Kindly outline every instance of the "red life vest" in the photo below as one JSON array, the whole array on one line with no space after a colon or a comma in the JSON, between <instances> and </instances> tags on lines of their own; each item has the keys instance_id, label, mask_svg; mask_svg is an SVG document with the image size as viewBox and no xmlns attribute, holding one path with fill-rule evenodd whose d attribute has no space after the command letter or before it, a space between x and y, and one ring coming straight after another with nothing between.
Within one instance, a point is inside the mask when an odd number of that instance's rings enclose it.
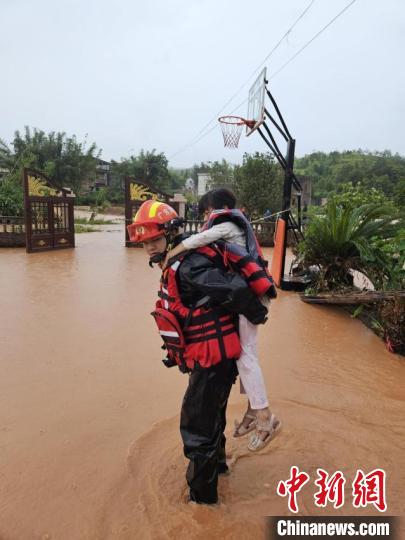
<instances>
[{"instance_id":1,"label":"red life vest","mask_svg":"<svg viewBox=\"0 0 405 540\"><path fill-rule=\"evenodd\" d=\"M208 368L222 361L239 358L241 351L238 329L238 316L218 307L214 309L197 305L193 308L185 306L182 302L176 279L176 272L182 260L178 260L165 270L162 276L159 294L160 298L156 304L156 309L152 314L155 319L167 350L169 360L183 367L193 369L196 362L203 368ZM201 252L206 248L200 248Z\"/></svg>"},{"instance_id":2,"label":"red life vest","mask_svg":"<svg viewBox=\"0 0 405 540\"><path fill-rule=\"evenodd\" d=\"M268 262L264 260L262 251L252 228L250 224L240 210L236 209L223 209L219 210L215 210L210 216L203 229L205 230L225 221L231 221L244 231L246 239L246 250L231 242L218 242L218 247L222 251L226 263L230 263L233 268L244 276L248 284L255 294L260 297L266 294L271 298L276 298L277 292L272 278L268 270Z\"/></svg>"}]
</instances>

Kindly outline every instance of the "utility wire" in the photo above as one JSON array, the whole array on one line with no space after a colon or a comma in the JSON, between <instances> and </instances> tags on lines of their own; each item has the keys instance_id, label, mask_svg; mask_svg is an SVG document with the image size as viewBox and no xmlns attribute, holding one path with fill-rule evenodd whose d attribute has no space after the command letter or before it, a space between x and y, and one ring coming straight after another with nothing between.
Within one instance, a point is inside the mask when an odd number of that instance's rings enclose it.
<instances>
[{"instance_id":1,"label":"utility wire","mask_svg":"<svg viewBox=\"0 0 405 540\"><path fill-rule=\"evenodd\" d=\"M353 0L348 4L332 19L319 31L302 47L288 60L269 78L269 81L273 79L291 62L319 36L349 8L358 0ZM216 123L213 127L206 132L202 134L183 147L178 151L170 156L169 159L173 158L191 146L193 146L212 132L216 128L219 126ZM243 101L229 113L231 115L242 107L248 100L247 98ZM207 127L212 121L211 121L205 126ZM203 131L202 129L200 133Z\"/></svg>"},{"instance_id":2,"label":"utility wire","mask_svg":"<svg viewBox=\"0 0 405 540\"><path fill-rule=\"evenodd\" d=\"M265 217L267 218L261 218L254 220L249 223L254 224L270 221L269 220L270 218L276 216L277 216L290 211L293 209L291 207L289 208L269 215Z\"/></svg>"},{"instance_id":3,"label":"utility wire","mask_svg":"<svg viewBox=\"0 0 405 540\"><path fill-rule=\"evenodd\" d=\"M214 129L218 129L219 128L219 124L214 124L208 131L201 135L196 139L191 140L188 144L184 146L179 150L170 156L169 155L169 159L171 159L184 151L190 147L194 146L196 144L201 140L210 134Z\"/></svg>"},{"instance_id":4,"label":"utility wire","mask_svg":"<svg viewBox=\"0 0 405 540\"><path fill-rule=\"evenodd\" d=\"M294 28L312 6L316 0L312 0L305 9L288 29L285 33L280 39L270 52L263 60L259 65L251 74L242 85L221 108L218 112L197 134L192 140L192 141L183 147L177 152L170 156L169 159L173 158L175 156L179 153L186 149L192 144L196 144L200 140L199 136L210 126L212 122L216 121L221 112L228 106L247 84L251 79L261 68L277 49L281 44L286 37L291 33ZM205 134L208 135L213 130L211 129Z\"/></svg>"},{"instance_id":5,"label":"utility wire","mask_svg":"<svg viewBox=\"0 0 405 540\"><path fill-rule=\"evenodd\" d=\"M221 108L217 113L200 131L197 135L198 136L214 121L216 121L218 117L224 109L228 106L247 84L253 76L257 74L267 61L291 32L298 23L304 16L311 7L316 0L311 0L310 3L295 21L291 27L287 30L270 52L253 72L249 76L241 86Z\"/></svg>"},{"instance_id":6,"label":"utility wire","mask_svg":"<svg viewBox=\"0 0 405 540\"><path fill-rule=\"evenodd\" d=\"M358 0L353 0L348 4L330 21L316 34L300 49L271 76L268 80L271 80L277 75L293 60L307 47L325 30L349 8Z\"/></svg>"},{"instance_id":7,"label":"utility wire","mask_svg":"<svg viewBox=\"0 0 405 540\"><path fill-rule=\"evenodd\" d=\"M338 18L349 8L358 0L353 0L348 4L332 19L300 49L288 60L269 78L269 81L273 79L293 60L306 48L320 35ZM237 106L230 114L234 113L244 105L248 100L247 98Z\"/></svg>"}]
</instances>

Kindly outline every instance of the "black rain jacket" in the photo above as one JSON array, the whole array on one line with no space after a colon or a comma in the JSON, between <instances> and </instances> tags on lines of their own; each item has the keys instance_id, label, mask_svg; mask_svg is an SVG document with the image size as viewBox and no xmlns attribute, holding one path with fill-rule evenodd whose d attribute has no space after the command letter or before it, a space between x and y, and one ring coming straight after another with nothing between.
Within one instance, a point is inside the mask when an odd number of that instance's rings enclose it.
<instances>
[{"instance_id":1,"label":"black rain jacket","mask_svg":"<svg viewBox=\"0 0 405 540\"><path fill-rule=\"evenodd\" d=\"M253 324L263 324L267 319L268 309L261 303L259 299L252 291L245 280L240 274L229 271L224 264L220 265L215 261L207 256L196 251L190 251L184 257L176 273L176 277L182 301L187 307L191 307L205 298L211 307L220 306L225 308L230 312L243 315Z\"/></svg>"}]
</instances>

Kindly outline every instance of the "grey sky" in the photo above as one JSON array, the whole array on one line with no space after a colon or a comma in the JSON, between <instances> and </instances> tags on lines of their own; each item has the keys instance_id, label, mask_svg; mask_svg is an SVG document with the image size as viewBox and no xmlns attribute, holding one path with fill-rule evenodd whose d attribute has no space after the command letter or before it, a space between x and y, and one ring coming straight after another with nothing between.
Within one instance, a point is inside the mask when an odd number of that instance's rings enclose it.
<instances>
[{"instance_id":1,"label":"grey sky","mask_svg":"<svg viewBox=\"0 0 405 540\"><path fill-rule=\"evenodd\" d=\"M15 130L27 125L49 131L63 131L96 142L103 151L103 159L114 159L154 148L170 157L193 139L252 73L311 0L168 0L114 0L0 0L0 137L10 143ZM297 140L296 152L300 156L315 150L327 151L348 149L391 150L405 155L403 128L405 113L404 78L405 2L401 0L357 0L340 18L271 81L269 87L277 100L292 134ZM266 63L269 77L351 0L316 0L309 11ZM240 162L244 152L267 151L258 133L242 140L237 151L224 149L219 128L215 128L209 135L169 160L171 166L190 166L195 162L225 158L234 163ZM254 76L222 114L229 112L246 98ZM245 105L236 114L247 115Z\"/></svg>"}]
</instances>

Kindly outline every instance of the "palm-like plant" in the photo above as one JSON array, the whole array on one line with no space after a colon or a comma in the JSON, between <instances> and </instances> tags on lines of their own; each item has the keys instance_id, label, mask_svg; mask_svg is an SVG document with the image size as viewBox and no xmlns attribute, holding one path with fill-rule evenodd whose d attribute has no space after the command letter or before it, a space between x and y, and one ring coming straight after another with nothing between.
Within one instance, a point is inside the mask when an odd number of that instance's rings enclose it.
<instances>
[{"instance_id":1,"label":"palm-like plant","mask_svg":"<svg viewBox=\"0 0 405 540\"><path fill-rule=\"evenodd\" d=\"M357 270L363 273L374 283L383 280L385 270L387 266L387 257L381 246L384 242L394 237L398 230L398 222L391 206L384 206L374 203L366 204L357 208L341 207L332 199L328 203L323 214L314 217L306 232L306 238L299 246L298 250L300 262L307 267L316 265L321 269L318 278L318 288L333 290L353 284L352 270Z\"/></svg>"}]
</instances>

